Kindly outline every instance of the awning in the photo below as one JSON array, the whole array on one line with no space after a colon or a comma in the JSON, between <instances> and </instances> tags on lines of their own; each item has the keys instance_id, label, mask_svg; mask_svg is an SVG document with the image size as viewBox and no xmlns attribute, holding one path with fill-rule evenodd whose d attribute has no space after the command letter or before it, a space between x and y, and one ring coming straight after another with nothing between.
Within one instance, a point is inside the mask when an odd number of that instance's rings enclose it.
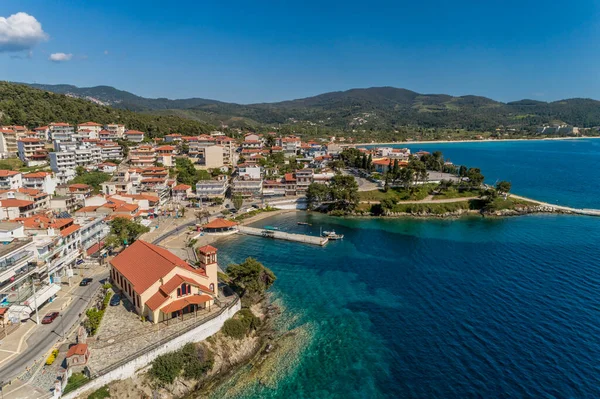
<instances>
[{"instance_id":1,"label":"awning","mask_svg":"<svg viewBox=\"0 0 600 399\"><path fill-rule=\"evenodd\" d=\"M193 295L177 300L167 305L160 309L163 313L167 314L173 312L183 309L188 306L194 304L198 305L199 304L205 303L213 300L213 297L206 295Z\"/></svg>"},{"instance_id":2,"label":"awning","mask_svg":"<svg viewBox=\"0 0 600 399\"><path fill-rule=\"evenodd\" d=\"M35 306L39 307L48 300L59 292L61 288L58 284L52 284L42 287L41 289L37 290L35 296L32 296L26 300L23 304L30 307L33 310Z\"/></svg>"},{"instance_id":3,"label":"awning","mask_svg":"<svg viewBox=\"0 0 600 399\"><path fill-rule=\"evenodd\" d=\"M86 250L87 256L90 256L97 252L104 246L104 242L100 242L100 243L95 244L90 247Z\"/></svg>"}]
</instances>

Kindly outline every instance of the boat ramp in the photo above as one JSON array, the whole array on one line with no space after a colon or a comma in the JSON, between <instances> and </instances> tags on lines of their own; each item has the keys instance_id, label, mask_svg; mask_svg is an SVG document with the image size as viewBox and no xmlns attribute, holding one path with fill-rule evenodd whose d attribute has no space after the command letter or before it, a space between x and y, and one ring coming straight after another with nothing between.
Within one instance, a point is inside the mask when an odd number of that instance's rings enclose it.
<instances>
[{"instance_id":1,"label":"boat ramp","mask_svg":"<svg viewBox=\"0 0 600 399\"><path fill-rule=\"evenodd\" d=\"M239 226L239 233L244 234L282 240L298 242L322 246L328 243L329 239L325 237L312 236L308 235L300 234L288 233L277 230L268 229L245 226Z\"/></svg>"}]
</instances>

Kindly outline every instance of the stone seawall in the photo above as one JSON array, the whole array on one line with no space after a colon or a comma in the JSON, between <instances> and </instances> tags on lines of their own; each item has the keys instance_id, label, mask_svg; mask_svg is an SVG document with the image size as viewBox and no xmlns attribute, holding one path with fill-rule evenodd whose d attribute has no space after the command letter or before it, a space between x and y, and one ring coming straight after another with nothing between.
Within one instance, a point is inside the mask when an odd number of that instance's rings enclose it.
<instances>
[{"instance_id":1,"label":"stone seawall","mask_svg":"<svg viewBox=\"0 0 600 399\"><path fill-rule=\"evenodd\" d=\"M241 301L238 299L235 304L224 310L221 314L197 327L165 343L161 346L142 355L126 363L111 371L96 378L74 391L62 396L62 398L69 399L74 399L83 393L95 390L113 381L126 379L133 376L137 372L146 367L155 359L159 356L169 352L175 351L181 348L186 344L192 342L198 342L202 341L218 332L226 321L241 309Z\"/></svg>"}]
</instances>

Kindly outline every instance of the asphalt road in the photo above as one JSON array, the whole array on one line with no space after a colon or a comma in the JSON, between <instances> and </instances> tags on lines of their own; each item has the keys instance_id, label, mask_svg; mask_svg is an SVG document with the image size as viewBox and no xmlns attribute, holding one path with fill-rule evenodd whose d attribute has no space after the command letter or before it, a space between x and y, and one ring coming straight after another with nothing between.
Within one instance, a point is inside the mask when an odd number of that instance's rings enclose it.
<instances>
[{"instance_id":1,"label":"asphalt road","mask_svg":"<svg viewBox=\"0 0 600 399\"><path fill-rule=\"evenodd\" d=\"M73 300L67 309L61 312L62 320L60 316L50 324L36 326L34 331L26 341L27 348L21 353L10 360L7 364L0 368L0 381L7 382L13 379L25 371L27 367L32 366L35 360L49 351L55 343L62 339L63 329L65 334L69 332L74 324L79 322L79 314L84 313L92 295L100 285L100 281L108 277L108 270L98 275L93 276L94 280L90 285L82 287L79 286L71 293ZM40 322L45 314L44 307L40 308Z\"/></svg>"}]
</instances>

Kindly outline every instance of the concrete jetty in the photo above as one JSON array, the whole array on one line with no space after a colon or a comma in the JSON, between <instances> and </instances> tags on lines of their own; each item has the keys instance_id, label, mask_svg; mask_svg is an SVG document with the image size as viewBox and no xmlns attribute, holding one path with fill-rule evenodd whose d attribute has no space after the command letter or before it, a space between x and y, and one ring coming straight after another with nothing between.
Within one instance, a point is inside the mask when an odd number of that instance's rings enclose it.
<instances>
[{"instance_id":1,"label":"concrete jetty","mask_svg":"<svg viewBox=\"0 0 600 399\"><path fill-rule=\"evenodd\" d=\"M244 234L263 237L268 238L284 240L305 243L315 245L324 246L330 240L326 238L301 234L296 234L273 230L267 230L259 228L250 227L246 226L239 226L239 233Z\"/></svg>"}]
</instances>

